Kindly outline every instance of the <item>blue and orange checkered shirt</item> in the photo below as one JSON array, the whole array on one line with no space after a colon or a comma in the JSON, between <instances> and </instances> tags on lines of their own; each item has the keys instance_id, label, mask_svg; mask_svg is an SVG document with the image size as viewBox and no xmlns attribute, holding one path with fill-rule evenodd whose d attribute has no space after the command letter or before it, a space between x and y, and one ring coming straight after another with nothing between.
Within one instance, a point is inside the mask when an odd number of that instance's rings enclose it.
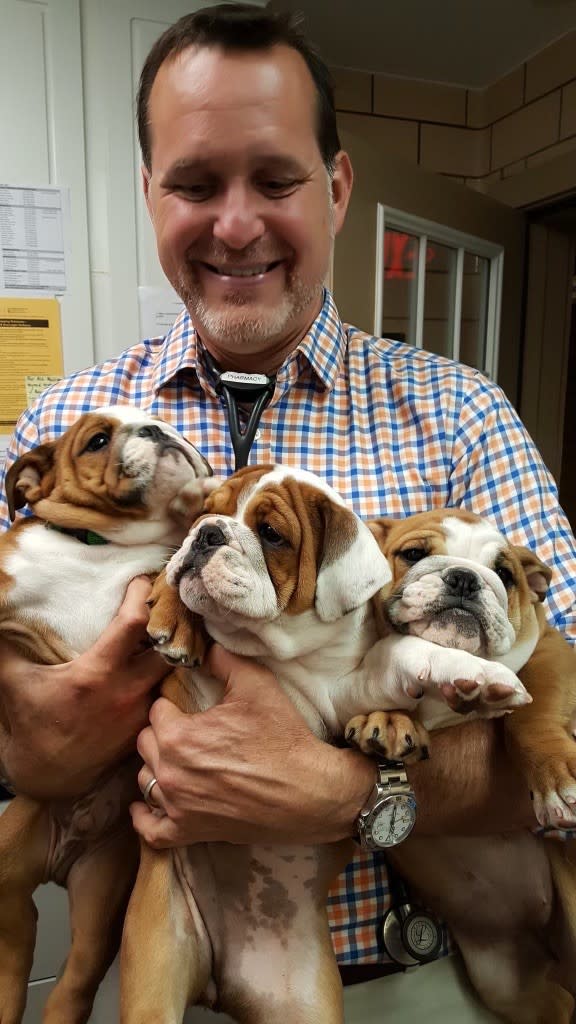
<instances>
[{"instance_id":1,"label":"blue and orange checkered shirt","mask_svg":"<svg viewBox=\"0 0 576 1024\"><path fill-rule=\"evenodd\" d=\"M558 504L557 491L536 450L502 391L479 372L399 342L372 337L341 322L328 292L321 311L307 334L280 368L272 401L263 413L249 463L282 463L306 468L325 478L361 517L399 517L435 507L463 506L492 519L513 542L532 546L554 570L548 601L550 620L576 641L576 553L570 528ZM129 402L169 421L203 452L218 477L230 474L235 466L227 416L187 313L182 313L167 336L141 342L114 359L55 384L20 418L8 455L8 465L18 455L40 443L58 436L83 413L97 406ZM341 963L386 961L379 928L390 901L384 857L360 852L332 889L329 908L335 950ZM6 503L2 492L0 518L8 525Z\"/></svg>"}]
</instances>

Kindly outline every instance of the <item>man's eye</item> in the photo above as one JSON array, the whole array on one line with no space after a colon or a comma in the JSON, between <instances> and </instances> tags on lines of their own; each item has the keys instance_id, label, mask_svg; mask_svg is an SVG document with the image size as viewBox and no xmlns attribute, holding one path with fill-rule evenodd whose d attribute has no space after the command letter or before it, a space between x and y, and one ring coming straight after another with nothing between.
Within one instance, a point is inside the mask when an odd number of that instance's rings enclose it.
<instances>
[{"instance_id":1,"label":"man's eye","mask_svg":"<svg viewBox=\"0 0 576 1024\"><path fill-rule=\"evenodd\" d=\"M192 201L199 202L210 198L214 193L214 186L209 183L196 183L198 184L178 185L172 187L171 191L180 195L184 198Z\"/></svg>"},{"instance_id":2,"label":"man's eye","mask_svg":"<svg viewBox=\"0 0 576 1024\"><path fill-rule=\"evenodd\" d=\"M83 451L86 452L95 452L104 448L109 444L109 435L106 433L101 431L92 436L86 445Z\"/></svg>"},{"instance_id":3,"label":"man's eye","mask_svg":"<svg viewBox=\"0 0 576 1024\"><path fill-rule=\"evenodd\" d=\"M285 538L267 523L263 522L258 525L258 534L265 544L275 547L285 546L286 544Z\"/></svg>"},{"instance_id":4,"label":"man's eye","mask_svg":"<svg viewBox=\"0 0 576 1024\"><path fill-rule=\"evenodd\" d=\"M260 184L261 189L268 194L277 197L287 196L293 192L299 183L297 180L292 179L288 180L270 179L266 180L263 180Z\"/></svg>"},{"instance_id":5,"label":"man's eye","mask_svg":"<svg viewBox=\"0 0 576 1024\"><path fill-rule=\"evenodd\" d=\"M413 564L423 559L427 556L427 549L415 547L401 550L397 553L403 560L410 564Z\"/></svg>"},{"instance_id":6,"label":"man's eye","mask_svg":"<svg viewBox=\"0 0 576 1024\"><path fill-rule=\"evenodd\" d=\"M500 566L495 569L496 575L500 578L506 589L509 589L515 582L513 574L508 568L504 566Z\"/></svg>"}]
</instances>

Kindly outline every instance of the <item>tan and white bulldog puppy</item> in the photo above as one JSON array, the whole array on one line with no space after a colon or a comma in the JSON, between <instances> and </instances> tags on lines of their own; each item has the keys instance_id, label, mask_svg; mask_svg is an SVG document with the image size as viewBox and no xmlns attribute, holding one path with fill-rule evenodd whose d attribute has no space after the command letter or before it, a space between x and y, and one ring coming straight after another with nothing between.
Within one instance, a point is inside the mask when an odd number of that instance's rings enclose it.
<instances>
[{"instance_id":1,"label":"tan and white bulldog puppy","mask_svg":"<svg viewBox=\"0 0 576 1024\"><path fill-rule=\"evenodd\" d=\"M232 652L254 657L272 670L313 731L326 740L341 736L352 712L382 706L400 709L416 707L422 691L443 702L441 687L491 714L526 702L527 694L511 670L462 651L445 650L423 640L415 653L411 637L378 641L378 626L371 599L390 578L390 569L371 532L320 479L307 472L272 466L242 469L207 498L206 510L156 583L149 632L155 643L173 662L186 655L174 632L187 613L201 616L208 634ZM329 884L351 856L348 842L322 847L230 847L225 844L197 844L185 849L160 853L143 846L140 870L128 910L122 947L122 1024L178 1024L188 1004L200 1003L217 1007L245 1024L337 1024L342 1021L341 990L324 909ZM222 687L203 672L177 671L162 690L187 711L203 710L219 700Z\"/></svg>"},{"instance_id":2,"label":"tan and white bulldog puppy","mask_svg":"<svg viewBox=\"0 0 576 1024\"><path fill-rule=\"evenodd\" d=\"M393 577L381 594L382 631L395 631L418 644L424 640L499 661L519 674L534 700L505 718L504 726L509 744L533 796L535 814L542 825L576 826L576 748L571 724L576 704L576 653L558 632L547 625L542 605L552 573L530 549L513 545L488 521L463 510L444 509L419 514L402 521L380 521L370 524L391 567ZM425 901L449 923L463 953L471 979L487 1006L503 1019L518 1024L568 1024L572 1017L576 955L576 859L572 844L539 839L528 833L500 836L428 838L412 837L389 853L393 863ZM386 711L354 718L346 728L349 741L368 753L385 749L396 736ZM456 693L443 706L424 697L416 712L420 723L429 729L459 723L462 706Z\"/></svg>"},{"instance_id":3,"label":"tan and white bulldog puppy","mask_svg":"<svg viewBox=\"0 0 576 1024\"><path fill-rule=\"evenodd\" d=\"M129 406L113 406L83 415L58 441L43 444L19 458L7 472L6 487L11 517L28 502L35 515L20 519L0 537L0 638L16 645L34 662L54 664L69 660L91 647L119 608L130 580L141 574L157 573L184 537L210 486L210 468L198 451L167 424ZM81 1024L88 1019L96 989L116 951L125 904L138 861L127 808L134 795L137 767L133 760L110 768L92 791L79 798L42 803L16 796L0 819L0 1022L18 1024L23 1013L35 939L35 912L31 894L40 883L53 880L69 889L71 913L72 947L63 973L49 999L43 1020L48 1024Z\"/></svg>"}]
</instances>

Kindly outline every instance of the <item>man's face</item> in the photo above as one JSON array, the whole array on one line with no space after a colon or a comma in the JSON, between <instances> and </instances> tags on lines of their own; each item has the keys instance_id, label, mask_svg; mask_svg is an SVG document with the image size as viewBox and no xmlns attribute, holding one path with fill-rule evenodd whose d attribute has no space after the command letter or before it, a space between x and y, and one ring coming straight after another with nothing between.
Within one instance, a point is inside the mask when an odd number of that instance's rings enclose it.
<instances>
[{"instance_id":1,"label":"man's face","mask_svg":"<svg viewBox=\"0 0 576 1024\"><path fill-rule=\"evenodd\" d=\"M194 324L207 347L224 365L238 356L257 358L266 352L261 364L278 364L304 334L319 311L333 237L343 223L352 181L348 156L339 153L332 181L322 161L315 130L316 92L303 58L289 47L279 45L265 52L230 54L217 49L190 49L161 65L151 92L148 111L151 146L151 173L143 172L145 193L163 270L186 304Z\"/></svg>"}]
</instances>

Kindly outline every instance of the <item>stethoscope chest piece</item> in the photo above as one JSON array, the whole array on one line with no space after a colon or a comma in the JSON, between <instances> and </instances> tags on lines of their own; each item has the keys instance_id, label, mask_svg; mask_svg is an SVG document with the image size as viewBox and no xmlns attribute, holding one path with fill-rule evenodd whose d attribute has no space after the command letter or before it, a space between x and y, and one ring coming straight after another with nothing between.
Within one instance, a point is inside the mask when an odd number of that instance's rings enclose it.
<instances>
[{"instance_id":1,"label":"stethoscope chest piece","mask_svg":"<svg viewBox=\"0 0 576 1024\"><path fill-rule=\"evenodd\" d=\"M386 951L393 960L404 967L411 967L429 962L437 957L442 945L442 930L435 918L424 909L410 904L405 886L399 879L395 878L393 887L396 891L397 901L386 914L382 926L382 936Z\"/></svg>"}]
</instances>

